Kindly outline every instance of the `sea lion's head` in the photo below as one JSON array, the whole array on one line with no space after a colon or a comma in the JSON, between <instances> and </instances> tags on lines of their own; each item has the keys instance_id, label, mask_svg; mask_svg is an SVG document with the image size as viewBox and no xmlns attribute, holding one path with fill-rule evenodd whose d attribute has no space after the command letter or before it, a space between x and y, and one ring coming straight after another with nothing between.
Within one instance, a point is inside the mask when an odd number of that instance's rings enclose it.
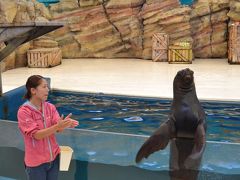
<instances>
[{"instance_id":1,"label":"sea lion's head","mask_svg":"<svg viewBox=\"0 0 240 180\"><path fill-rule=\"evenodd\" d=\"M174 89L178 88L177 89L179 90L186 91L193 89L191 88L194 87L194 75L193 77L194 72L188 68L178 71L177 75L175 76L174 83Z\"/></svg>"}]
</instances>

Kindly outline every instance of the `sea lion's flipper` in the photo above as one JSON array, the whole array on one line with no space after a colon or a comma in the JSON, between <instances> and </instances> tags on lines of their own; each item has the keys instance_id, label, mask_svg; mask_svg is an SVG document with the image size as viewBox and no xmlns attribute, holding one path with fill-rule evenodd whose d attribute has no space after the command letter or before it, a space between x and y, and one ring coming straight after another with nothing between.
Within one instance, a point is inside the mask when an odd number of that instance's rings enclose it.
<instances>
[{"instance_id":1,"label":"sea lion's flipper","mask_svg":"<svg viewBox=\"0 0 240 180\"><path fill-rule=\"evenodd\" d=\"M205 148L206 142L206 138L204 124L203 125L202 123L198 125L195 135L195 140L194 138L195 143L192 152L186 160L184 164L185 164L185 167L191 169L200 165L197 163L200 162L201 158Z\"/></svg>"},{"instance_id":2,"label":"sea lion's flipper","mask_svg":"<svg viewBox=\"0 0 240 180\"><path fill-rule=\"evenodd\" d=\"M156 151L161 150L159 149L164 149L167 145L172 136L172 132L171 132L174 127L173 126L172 128L173 124L170 120L161 125L154 133L142 146L138 152L135 159L136 163L139 163L143 158L147 158L148 156Z\"/></svg>"}]
</instances>

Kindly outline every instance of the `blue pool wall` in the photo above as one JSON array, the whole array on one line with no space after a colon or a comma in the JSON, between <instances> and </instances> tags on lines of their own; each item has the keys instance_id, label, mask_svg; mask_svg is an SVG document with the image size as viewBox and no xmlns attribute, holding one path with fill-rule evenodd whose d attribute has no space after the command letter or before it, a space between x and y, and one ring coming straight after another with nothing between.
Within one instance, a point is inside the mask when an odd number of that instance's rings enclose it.
<instances>
[{"instance_id":1,"label":"blue pool wall","mask_svg":"<svg viewBox=\"0 0 240 180\"><path fill-rule=\"evenodd\" d=\"M19 107L23 104L25 100L24 101L23 97L26 92L26 90L25 86L22 86L7 92L3 94L0 98L0 119L5 119L15 121L17 118L17 112Z\"/></svg>"}]
</instances>

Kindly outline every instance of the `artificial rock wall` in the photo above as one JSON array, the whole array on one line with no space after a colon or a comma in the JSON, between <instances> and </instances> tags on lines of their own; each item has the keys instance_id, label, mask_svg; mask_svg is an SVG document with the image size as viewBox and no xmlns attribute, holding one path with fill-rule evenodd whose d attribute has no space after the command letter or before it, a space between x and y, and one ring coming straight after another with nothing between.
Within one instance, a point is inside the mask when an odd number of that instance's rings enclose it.
<instances>
[{"instance_id":1,"label":"artificial rock wall","mask_svg":"<svg viewBox=\"0 0 240 180\"><path fill-rule=\"evenodd\" d=\"M60 3L50 6L49 10L54 20L59 20L66 21L67 24L64 29L58 30L54 33L54 37L62 48L64 57L68 58L89 57L99 57L108 58L127 57L151 59L152 47L152 34L158 32L164 32L170 35L170 44L183 40L191 41L193 44L193 49L195 57L202 58L227 57L227 33L229 17L227 14L229 11L229 0L199 0L192 6L181 6L178 0L127 0L123 1L111 0L107 1L89 0L82 1L72 0L62 0Z\"/></svg>"},{"instance_id":2,"label":"artificial rock wall","mask_svg":"<svg viewBox=\"0 0 240 180\"><path fill-rule=\"evenodd\" d=\"M240 1L236 0L198 0L191 6L181 6L178 0L62 0L58 3L46 7L35 0L15 0L11 1L5 0L0 0L0 22L10 22L39 21L54 20L63 21L67 24L62 28L51 33L46 36L32 42L29 47L52 47L59 46L62 50L64 58L98 57L105 58L117 58L121 57L151 59L152 47L152 34L158 32L164 32L169 34L170 38L170 44L183 40L191 41L193 44L193 51L196 58L214 58L216 57L223 58L227 56L228 25L232 21L240 21Z\"/></svg>"}]
</instances>

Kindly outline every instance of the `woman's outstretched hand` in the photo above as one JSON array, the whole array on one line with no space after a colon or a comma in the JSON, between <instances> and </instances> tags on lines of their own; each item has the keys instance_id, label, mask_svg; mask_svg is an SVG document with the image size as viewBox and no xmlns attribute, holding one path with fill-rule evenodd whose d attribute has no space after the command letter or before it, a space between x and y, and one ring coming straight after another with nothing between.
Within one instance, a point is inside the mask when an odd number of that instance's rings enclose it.
<instances>
[{"instance_id":1,"label":"woman's outstretched hand","mask_svg":"<svg viewBox=\"0 0 240 180\"><path fill-rule=\"evenodd\" d=\"M71 127L72 128L74 128L79 125L79 122L77 120L71 119L72 122Z\"/></svg>"},{"instance_id":2,"label":"woman's outstretched hand","mask_svg":"<svg viewBox=\"0 0 240 180\"><path fill-rule=\"evenodd\" d=\"M70 118L72 114L70 113L69 115L64 118L64 117L62 114L61 117L57 124L57 132L61 132L66 128L72 127L71 126L72 122L71 122Z\"/></svg>"},{"instance_id":3,"label":"woman's outstretched hand","mask_svg":"<svg viewBox=\"0 0 240 180\"><path fill-rule=\"evenodd\" d=\"M71 121L71 126L69 127L73 128L79 125L79 122L76 120L70 118L72 114L71 113L64 119L67 119Z\"/></svg>"},{"instance_id":4,"label":"woman's outstretched hand","mask_svg":"<svg viewBox=\"0 0 240 180\"><path fill-rule=\"evenodd\" d=\"M61 132L66 128L73 128L79 125L79 122L76 120L70 118L72 115L72 113L68 114L64 119L64 117L62 114L60 121L59 119L58 125L57 123L58 128L57 132Z\"/></svg>"}]
</instances>

